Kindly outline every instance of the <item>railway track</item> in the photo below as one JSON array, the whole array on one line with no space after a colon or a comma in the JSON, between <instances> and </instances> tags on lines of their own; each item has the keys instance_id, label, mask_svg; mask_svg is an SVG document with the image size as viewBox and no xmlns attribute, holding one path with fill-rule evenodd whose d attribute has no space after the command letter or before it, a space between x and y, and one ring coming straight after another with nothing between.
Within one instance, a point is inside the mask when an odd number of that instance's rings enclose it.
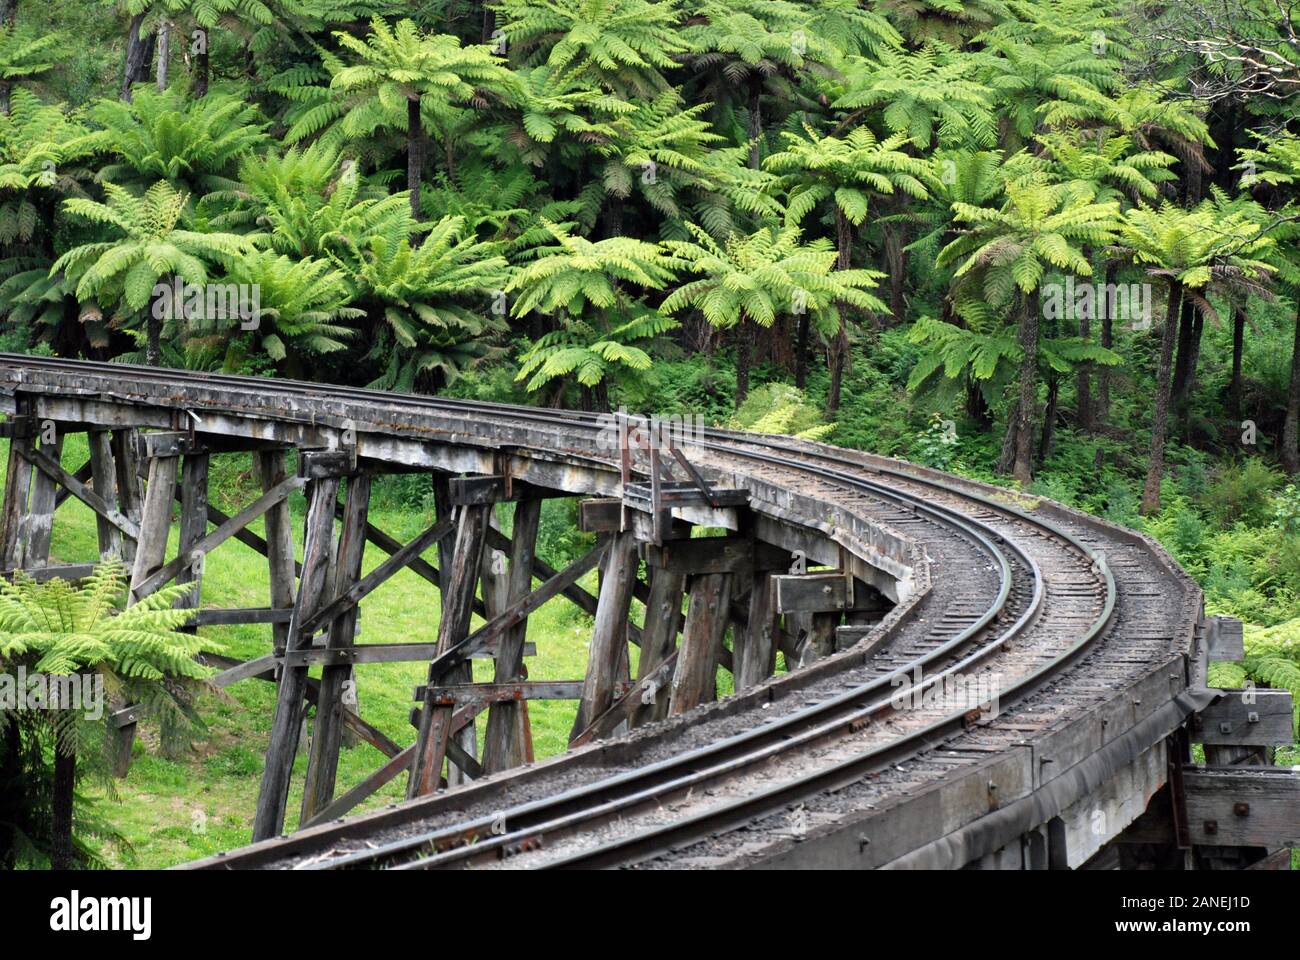
<instances>
[{"instance_id":1,"label":"railway track","mask_svg":"<svg viewBox=\"0 0 1300 960\"><path fill-rule=\"evenodd\" d=\"M321 826L201 862L195 866L318 869L669 866L753 855L770 840L799 840L799 816L818 817L863 784L905 782L899 771L951 767L966 741L1015 742L996 728L1022 706L1047 699L1072 709L1087 710L1088 698L1061 692L1076 683L1098 691L1176 651L1195 590L1171 568L1152 573L1149 544L1088 518L895 461L799 441L710 429L688 446L689 456L702 469L768 490L790 491L897 534L915 545L923 580L916 592L855 646L726 701L550 760L385 811ZM296 419L303 399L313 399L313 424L322 405L347 423L379 424L399 435L418 435L423 418L457 417L513 431L544 455L612 462L595 438L606 422L597 416L276 381L152 370L139 398L117 365L1 357L23 367L5 382L20 389L43 371L86 374L116 383L111 393L186 411L201 422L210 406L235 415ZM996 711L970 701L969 686L982 678L980 690L995 690Z\"/></svg>"}]
</instances>

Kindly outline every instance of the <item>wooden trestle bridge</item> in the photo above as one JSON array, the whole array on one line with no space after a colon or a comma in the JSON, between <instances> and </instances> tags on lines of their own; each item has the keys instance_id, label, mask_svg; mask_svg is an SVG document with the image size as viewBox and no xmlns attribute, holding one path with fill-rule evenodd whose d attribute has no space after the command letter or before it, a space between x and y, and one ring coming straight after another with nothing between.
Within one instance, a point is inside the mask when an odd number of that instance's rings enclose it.
<instances>
[{"instance_id":1,"label":"wooden trestle bridge","mask_svg":"<svg viewBox=\"0 0 1300 960\"><path fill-rule=\"evenodd\" d=\"M1078 868L1279 866L1300 838L1300 777L1268 765L1271 746L1291 740L1291 697L1281 690L1207 691L1207 661L1241 658L1240 624L1204 616L1200 590L1150 539L1063 507L892 460L789 438L682 429L637 418L505 406L279 381L0 354L0 401L9 451L0 529L0 568L70 578L85 576L92 563L51 563L51 531L61 502L75 497L97 514L100 552L130 563L132 601L172 581L193 584L194 625L269 624L267 653L246 663L214 658L218 683L274 681L278 692L250 845L193 867L501 866ZM356 642L358 616L368 594L403 567L437 588L443 610L436 635L417 643ZM548 601L575 603L594 618L586 675L567 681L527 680L527 617ZM372 663L427 662L406 747L366 722L350 679ZM218 610L201 604L204 557L233 537L267 557L268 607ZM397 542L367 519L372 480L383 473L428 474L437 522L409 543ZM534 554L542 500L579 497L582 529L598 534L595 549L560 571ZM232 517L208 503L209 457L234 451L250 454L264 493ZM533 763L527 711L531 699L577 700L569 753ZM345 729L377 748L375 772L358 784L338 784L337 764ZM299 832L282 836L294 762L308 706L313 707ZM345 818L359 803L399 776L407 782L407 802ZM123 766L142 710L123 702L112 711ZM63 438L88 433L88 463L64 463ZM301 491L308 504L299 553L288 499ZM473 683L470 660L491 657L493 682ZM515 503L510 537L494 524L496 504ZM363 576L367 546L388 557ZM168 556L169 533L178 512L179 552ZM733 695L717 698L719 674L731 674ZM1190 744L1204 744L1208 765L1192 765ZM579 582L599 567L597 596ZM481 751L474 722L486 710Z\"/></svg>"}]
</instances>

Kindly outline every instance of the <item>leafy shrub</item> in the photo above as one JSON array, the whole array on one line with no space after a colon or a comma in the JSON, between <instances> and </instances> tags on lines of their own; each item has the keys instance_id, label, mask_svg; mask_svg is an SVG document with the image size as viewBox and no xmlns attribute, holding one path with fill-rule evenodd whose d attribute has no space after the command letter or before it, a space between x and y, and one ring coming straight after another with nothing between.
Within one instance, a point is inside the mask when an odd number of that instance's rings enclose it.
<instances>
[{"instance_id":1,"label":"leafy shrub","mask_svg":"<svg viewBox=\"0 0 1300 960\"><path fill-rule=\"evenodd\" d=\"M802 391L791 385L780 383L769 383L753 389L730 421L733 427L754 432L792 435L806 439L821 439L835 429L835 425L822 423L820 411L806 402Z\"/></svg>"},{"instance_id":2,"label":"leafy shrub","mask_svg":"<svg viewBox=\"0 0 1300 960\"><path fill-rule=\"evenodd\" d=\"M1229 463L1217 469L1200 502L1221 527L1228 527L1237 522L1245 522L1255 526L1263 525L1271 519L1272 502L1271 495L1281 484L1281 474L1260 459L1253 457L1238 463Z\"/></svg>"}]
</instances>

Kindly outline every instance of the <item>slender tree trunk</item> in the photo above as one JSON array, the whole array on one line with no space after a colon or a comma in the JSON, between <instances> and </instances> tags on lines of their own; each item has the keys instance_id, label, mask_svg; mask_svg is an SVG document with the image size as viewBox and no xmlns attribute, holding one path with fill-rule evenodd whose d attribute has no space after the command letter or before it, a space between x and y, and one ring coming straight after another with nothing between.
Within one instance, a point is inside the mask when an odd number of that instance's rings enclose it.
<instances>
[{"instance_id":1,"label":"slender tree trunk","mask_svg":"<svg viewBox=\"0 0 1300 960\"><path fill-rule=\"evenodd\" d=\"M1108 305L1103 313L1101 329L1101 347L1110 349L1114 346L1113 326L1114 298L1109 294L1114 288L1117 266L1108 262L1105 274L1105 287ZM1104 423L1109 419L1110 393L1110 376L1109 367L1103 366L1097 370L1097 401L1092 416L1094 428L1099 424Z\"/></svg>"},{"instance_id":2,"label":"slender tree trunk","mask_svg":"<svg viewBox=\"0 0 1300 960\"><path fill-rule=\"evenodd\" d=\"M1051 455L1054 443L1054 435L1057 416L1060 388L1060 376L1053 371L1048 376L1047 402L1042 425L1039 448L1037 455L1037 463L1040 468Z\"/></svg>"},{"instance_id":3,"label":"slender tree trunk","mask_svg":"<svg viewBox=\"0 0 1300 960\"><path fill-rule=\"evenodd\" d=\"M160 93L166 91L169 76L171 25L169 20L163 19L158 29L156 76L157 89Z\"/></svg>"},{"instance_id":4,"label":"slender tree trunk","mask_svg":"<svg viewBox=\"0 0 1300 960\"><path fill-rule=\"evenodd\" d=\"M1091 373L1089 365L1085 362L1080 364L1076 372L1076 418L1079 428L1089 434L1094 433L1093 408L1091 389ZM1093 298L1093 308L1080 310L1078 320L1078 335L1086 343L1091 341L1091 326L1092 312L1097 309L1097 298ZM1102 296L1106 296L1110 288L1103 285ZM1092 255L1090 249L1086 254L1091 261ZM1101 309L1103 313L1109 313L1109 309Z\"/></svg>"},{"instance_id":5,"label":"slender tree trunk","mask_svg":"<svg viewBox=\"0 0 1300 960\"><path fill-rule=\"evenodd\" d=\"M197 32L195 54L195 76L193 88L193 96L197 98L205 97L208 93L210 76L209 44L210 40L210 31L206 28L200 28Z\"/></svg>"},{"instance_id":6,"label":"slender tree trunk","mask_svg":"<svg viewBox=\"0 0 1300 960\"><path fill-rule=\"evenodd\" d=\"M1235 420L1239 423L1242 417L1243 373L1242 369L1244 350L1244 334L1246 322L1246 310L1244 305L1238 305L1234 311L1232 357L1232 371L1229 387L1229 406Z\"/></svg>"},{"instance_id":7,"label":"slender tree trunk","mask_svg":"<svg viewBox=\"0 0 1300 960\"><path fill-rule=\"evenodd\" d=\"M0 798L4 803L0 813L0 870L13 870L16 865L16 843L20 817L20 811L24 808L22 776L22 735L15 712L9 711L0 714L0 725L3 729L3 752L0 756Z\"/></svg>"},{"instance_id":8,"label":"slender tree trunk","mask_svg":"<svg viewBox=\"0 0 1300 960\"><path fill-rule=\"evenodd\" d=\"M408 165L407 178L412 218L417 221L422 220L420 192L424 159L423 154L424 142L419 99L409 99L408 104Z\"/></svg>"},{"instance_id":9,"label":"slender tree trunk","mask_svg":"<svg viewBox=\"0 0 1300 960\"><path fill-rule=\"evenodd\" d=\"M51 867L56 870L70 870L74 867L73 850L73 816L76 764L76 756L71 744L61 735L55 749L52 805L51 816L52 836Z\"/></svg>"},{"instance_id":10,"label":"slender tree trunk","mask_svg":"<svg viewBox=\"0 0 1300 960\"><path fill-rule=\"evenodd\" d=\"M1007 424L1001 445L997 467L997 472L1002 475L1010 474L1014 465L1018 434L1020 400L1018 394L1008 412Z\"/></svg>"},{"instance_id":11,"label":"slender tree trunk","mask_svg":"<svg viewBox=\"0 0 1300 960\"><path fill-rule=\"evenodd\" d=\"M165 312L161 297L152 297L146 309L146 364L153 367L161 366L161 338L164 319L160 314ZM167 295L170 305L170 317L181 315L183 304L171 302L172 293ZM159 284L163 284L174 290L174 280L170 275L159 278Z\"/></svg>"},{"instance_id":12,"label":"slender tree trunk","mask_svg":"<svg viewBox=\"0 0 1300 960\"><path fill-rule=\"evenodd\" d=\"M795 347L795 384L801 390L806 387L808 366L809 340L810 336L810 314L805 310L799 315Z\"/></svg>"},{"instance_id":13,"label":"slender tree trunk","mask_svg":"<svg viewBox=\"0 0 1300 960\"><path fill-rule=\"evenodd\" d=\"M1025 298L1025 305L1020 328L1020 345L1023 352L1020 373L1020 394L1017 411L1017 428L1013 475L1023 488L1032 483L1032 421L1036 401L1037 361L1040 313L1038 292L1036 288Z\"/></svg>"},{"instance_id":14,"label":"slender tree trunk","mask_svg":"<svg viewBox=\"0 0 1300 960\"><path fill-rule=\"evenodd\" d=\"M1182 295L1182 286L1176 279L1170 279L1166 323L1162 334L1152 426L1152 439L1147 475L1141 505L1142 514L1156 513L1160 507L1160 485L1163 473L1168 419L1170 406L1173 354L1178 325Z\"/></svg>"},{"instance_id":15,"label":"slender tree trunk","mask_svg":"<svg viewBox=\"0 0 1300 960\"><path fill-rule=\"evenodd\" d=\"M832 342L829 354L830 382L826 406L826 416L832 419L838 411L841 400L843 375L849 356L848 321L848 304L842 302L836 305L839 318L837 332ZM835 216L837 241L837 270L847 270L850 264L853 234L851 223L837 205Z\"/></svg>"},{"instance_id":16,"label":"slender tree trunk","mask_svg":"<svg viewBox=\"0 0 1300 960\"><path fill-rule=\"evenodd\" d=\"M1283 429L1281 457L1284 468L1292 475L1300 470L1300 450L1298 446L1300 431L1300 303L1298 303L1295 324L1287 406Z\"/></svg>"},{"instance_id":17,"label":"slender tree trunk","mask_svg":"<svg viewBox=\"0 0 1300 960\"><path fill-rule=\"evenodd\" d=\"M11 28L16 24L17 0L0 0L0 26ZM0 112L6 115L10 113L11 107L12 81L0 80Z\"/></svg>"},{"instance_id":18,"label":"slender tree trunk","mask_svg":"<svg viewBox=\"0 0 1300 960\"><path fill-rule=\"evenodd\" d=\"M153 36L141 36L141 29L146 13L142 12L133 17L128 28L127 47L120 98L127 102L133 101L131 85L147 75L147 70L153 54L154 40Z\"/></svg>"},{"instance_id":19,"label":"slender tree trunk","mask_svg":"<svg viewBox=\"0 0 1300 960\"><path fill-rule=\"evenodd\" d=\"M1193 305L1190 300L1185 298L1181 310L1178 325L1176 352L1173 368L1171 397L1176 409L1181 403L1190 359L1193 330Z\"/></svg>"},{"instance_id":20,"label":"slender tree trunk","mask_svg":"<svg viewBox=\"0 0 1300 960\"><path fill-rule=\"evenodd\" d=\"M750 371L752 356L752 342L754 334L753 325L746 319L742 319L736 328L737 337L736 360L736 380L735 403L736 409L742 404L748 395Z\"/></svg>"},{"instance_id":21,"label":"slender tree trunk","mask_svg":"<svg viewBox=\"0 0 1300 960\"><path fill-rule=\"evenodd\" d=\"M755 73L750 79L748 133L751 143L749 159L749 167L756 170L760 168L760 142L762 134L761 99L762 81Z\"/></svg>"},{"instance_id":22,"label":"slender tree trunk","mask_svg":"<svg viewBox=\"0 0 1300 960\"><path fill-rule=\"evenodd\" d=\"M905 284L909 255L906 249L906 239L901 224L886 224L882 226L885 260L890 283L890 304L892 323L897 326L904 322L906 309L905 298Z\"/></svg>"}]
</instances>

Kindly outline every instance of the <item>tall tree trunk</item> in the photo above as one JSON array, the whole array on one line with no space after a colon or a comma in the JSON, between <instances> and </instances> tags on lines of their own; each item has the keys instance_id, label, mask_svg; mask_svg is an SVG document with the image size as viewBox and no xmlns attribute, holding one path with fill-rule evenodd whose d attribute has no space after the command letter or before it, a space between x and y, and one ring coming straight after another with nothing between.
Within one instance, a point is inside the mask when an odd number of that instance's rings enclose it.
<instances>
[{"instance_id":1,"label":"tall tree trunk","mask_svg":"<svg viewBox=\"0 0 1300 960\"><path fill-rule=\"evenodd\" d=\"M1089 365L1085 362L1080 364L1076 371L1076 419L1080 429L1089 434L1095 431L1091 390L1091 373ZM1078 310L1078 335L1086 343L1091 343L1091 322L1093 310L1097 309L1098 298L1094 297L1092 309ZM1108 295L1109 287L1103 286L1101 293L1103 297ZM1091 251L1087 251L1087 256L1091 261ZM1102 309L1102 312L1109 314L1109 309ZM1043 458L1048 455L1044 451Z\"/></svg>"},{"instance_id":2,"label":"tall tree trunk","mask_svg":"<svg viewBox=\"0 0 1300 960\"><path fill-rule=\"evenodd\" d=\"M1037 362L1040 314L1039 295L1036 287L1025 299L1025 307L1020 327L1019 336L1022 355L1020 374L1020 395L1017 413L1018 418L1013 475L1023 488L1032 483L1032 422L1036 400Z\"/></svg>"},{"instance_id":3,"label":"tall tree trunk","mask_svg":"<svg viewBox=\"0 0 1300 960\"><path fill-rule=\"evenodd\" d=\"M752 357L752 343L754 331L750 322L746 319L742 319L736 328L737 339L736 356L736 378L735 405L738 409L748 395L750 370Z\"/></svg>"},{"instance_id":4,"label":"tall tree trunk","mask_svg":"<svg viewBox=\"0 0 1300 960\"><path fill-rule=\"evenodd\" d=\"M838 411L841 400L843 375L849 354L849 341L847 332L848 318L848 304L841 302L836 305L839 317L838 328L828 353L830 373L830 383L826 406L826 416L832 419ZM835 214L837 246L837 270L848 270L850 265L853 234L852 225L837 205Z\"/></svg>"},{"instance_id":5,"label":"tall tree trunk","mask_svg":"<svg viewBox=\"0 0 1300 960\"><path fill-rule=\"evenodd\" d=\"M965 383L965 411L968 418L976 424L980 432L987 432L992 423L992 413L983 392L978 382L972 378L968 377Z\"/></svg>"},{"instance_id":6,"label":"tall tree trunk","mask_svg":"<svg viewBox=\"0 0 1300 960\"><path fill-rule=\"evenodd\" d=\"M210 32L207 27L201 27L194 32L191 49L194 55L194 80L192 93L195 98L202 98L206 96L209 88L210 70L209 50Z\"/></svg>"},{"instance_id":7,"label":"tall tree trunk","mask_svg":"<svg viewBox=\"0 0 1300 960\"><path fill-rule=\"evenodd\" d=\"M54 870L70 870L74 867L73 848L73 817L76 763L76 756L72 744L61 734L57 740L54 758L54 769L51 817L52 838L51 865Z\"/></svg>"},{"instance_id":8,"label":"tall tree trunk","mask_svg":"<svg viewBox=\"0 0 1300 960\"><path fill-rule=\"evenodd\" d=\"M810 333L810 314L805 310L799 315L795 345L795 384L801 390L806 387L808 366L808 360Z\"/></svg>"},{"instance_id":9,"label":"tall tree trunk","mask_svg":"<svg viewBox=\"0 0 1300 960\"><path fill-rule=\"evenodd\" d=\"M1298 301L1294 333L1287 406L1283 429L1281 457L1284 468L1292 475L1300 470L1300 451L1297 447L1300 431L1300 303Z\"/></svg>"},{"instance_id":10,"label":"tall tree trunk","mask_svg":"<svg viewBox=\"0 0 1300 960\"><path fill-rule=\"evenodd\" d=\"M408 162L407 179L412 217L416 221L422 220L420 192L424 159L423 154L424 142L419 99L408 99Z\"/></svg>"},{"instance_id":11,"label":"tall tree trunk","mask_svg":"<svg viewBox=\"0 0 1300 960\"><path fill-rule=\"evenodd\" d=\"M997 472L1002 475L1010 474L1014 466L1018 435L1020 399L1018 394L1008 412L1007 424L1001 445L997 467Z\"/></svg>"},{"instance_id":12,"label":"tall tree trunk","mask_svg":"<svg viewBox=\"0 0 1300 960\"><path fill-rule=\"evenodd\" d=\"M170 21L164 18L161 22L158 30L156 76L157 88L159 92L165 92L167 87L169 74L171 26Z\"/></svg>"},{"instance_id":13,"label":"tall tree trunk","mask_svg":"<svg viewBox=\"0 0 1300 960\"><path fill-rule=\"evenodd\" d=\"M1101 346L1109 350L1114 346L1113 323L1113 298L1109 295L1114 288L1117 266L1113 263L1107 263L1105 275L1105 287L1107 299L1107 308L1104 312L1101 327ZM1093 427L1106 422L1109 418L1110 396L1110 371L1108 366L1101 366L1097 372L1097 393L1096 404L1092 414Z\"/></svg>"},{"instance_id":14,"label":"tall tree trunk","mask_svg":"<svg viewBox=\"0 0 1300 960\"><path fill-rule=\"evenodd\" d=\"M161 366L161 337L164 318L160 313L168 313L169 319L183 314L183 304L174 302L172 290L176 284L171 276L164 276L159 279L158 284L167 286L166 303L170 304L170 313L163 308L164 299L160 296L152 296L146 310L146 364L153 367Z\"/></svg>"},{"instance_id":15,"label":"tall tree trunk","mask_svg":"<svg viewBox=\"0 0 1300 960\"><path fill-rule=\"evenodd\" d=\"M132 102L131 85L147 75L148 65L151 61L154 43L152 35L142 36L140 31L147 12L142 12L133 16L128 29L127 46L120 97L123 101Z\"/></svg>"},{"instance_id":16,"label":"tall tree trunk","mask_svg":"<svg viewBox=\"0 0 1300 960\"><path fill-rule=\"evenodd\" d=\"M890 283L890 308L893 325L903 324L905 317L905 285L909 254L906 249L906 240L902 225L897 224L886 224L882 226L885 260Z\"/></svg>"},{"instance_id":17,"label":"tall tree trunk","mask_svg":"<svg viewBox=\"0 0 1300 960\"><path fill-rule=\"evenodd\" d=\"M757 74L751 74L749 96L748 113L748 135L751 142L749 161L749 168L757 170L760 166L760 141L762 133L761 101L762 81Z\"/></svg>"},{"instance_id":18,"label":"tall tree trunk","mask_svg":"<svg viewBox=\"0 0 1300 960\"><path fill-rule=\"evenodd\" d=\"M1234 311L1232 357L1232 371L1229 386L1229 406L1235 420L1240 423L1242 416L1243 373L1242 369L1244 350L1244 334L1246 322L1246 309L1244 305L1238 305Z\"/></svg>"},{"instance_id":19,"label":"tall tree trunk","mask_svg":"<svg viewBox=\"0 0 1300 960\"><path fill-rule=\"evenodd\" d=\"M1171 387L1174 344L1177 333L1182 295L1182 285L1175 279L1170 279L1166 323L1162 335L1152 427L1152 440L1147 473L1141 505L1142 514L1152 514L1160 509L1160 485L1163 473L1168 419L1171 397Z\"/></svg>"},{"instance_id":20,"label":"tall tree trunk","mask_svg":"<svg viewBox=\"0 0 1300 960\"><path fill-rule=\"evenodd\" d=\"M0 798L3 802L0 812L0 870L11 870L15 868L17 855L16 848L17 835L26 793L22 781L23 741L16 714L10 710L0 714L0 726L3 730L3 744L0 755Z\"/></svg>"},{"instance_id":21,"label":"tall tree trunk","mask_svg":"<svg viewBox=\"0 0 1300 960\"><path fill-rule=\"evenodd\" d=\"M1054 445L1054 434L1058 410L1060 387L1060 376L1053 371L1048 376L1047 402L1041 429L1039 448L1037 454L1037 463L1040 469L1050 456Z\"/></svg>"},{"instance_id":22,"label":"tall tree trunk","mask_svg":"<svg viewBox=\"0 0 1300 960\"><path fill-rule=\"evenodd\" d=\"M0 0L0 25L7 28L13 27L16 21L17 0ZM10 114L11 104L12 82L8 80L0 80L0 113Z\"/></svg>"}]
</instances>

